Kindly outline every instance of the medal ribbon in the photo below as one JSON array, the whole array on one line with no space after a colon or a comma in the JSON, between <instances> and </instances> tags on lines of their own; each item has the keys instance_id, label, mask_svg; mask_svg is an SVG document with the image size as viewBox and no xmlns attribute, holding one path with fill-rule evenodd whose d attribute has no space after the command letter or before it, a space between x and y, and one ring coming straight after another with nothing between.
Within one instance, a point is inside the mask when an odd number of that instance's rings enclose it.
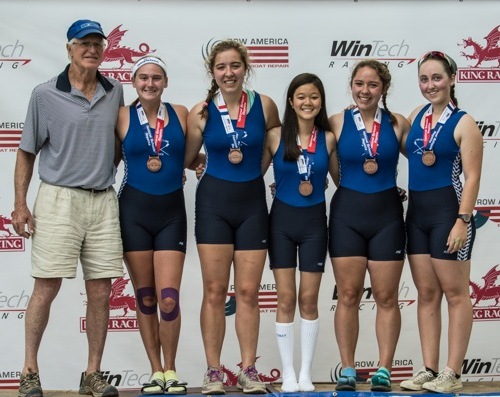
<instances>
[{"instance_id":1,"label":"medal ribbon","mask_svg":"<svg viewBox=\"0 0 500 397\"><path fill-rule=\"evenodd\" d=\"M149 126L149 122L147 118L146 114L142 106L139 101L136 105L136 110L138 115L139 121L143 130L148 146L152 151L153 155L159 156L160 154L163 135L164 129L164 123L165 119L166 109L165 105L161 102L157 115L157 119L155 129L154 138L151 134Z\"/></svg>"},{"instance_id":2,"label":"medal ribbon","mask_svg":"<svg viewBox=\"0 0 500 397\"><path fill-rule=\"evenodd\" d=\"M307 181L310 179L312 162L316 150L317 140L317 134L318 130L315 125L312 130L309 138L308 147L306 151L309 155L308 156L304 155L301 144L299 136L297 134L297 145L301 153L297 160L297 165L299 176L302 181Z\"/></svg>"},{"instance_id":3,"label":"medal ribbon","mask_svg":"<svg viewBox=\"0 0 500 397\"><path fill-rule=\"evenodd\" d=\"M241 143L238 139L237 133L234 129L229 113L222 94L219 89L217 96L217 105L221 118L223 124L232 149L239 149ZM236 127L239 129L244 129L245 127L247 113L248 107L248 96L246 92L242 90L239 107Z\"/></svg>"},{"instance_id":4,"label":"medal ribbon","mask_svg":"<svg viewBox=\"0 0 500 397\"><path fill-rule=\"evenodd\" d=\"M362 143L365 153L368 153L368 158L374 159L377 154L379 142L379 138L381 126L382 110L378 106L373 123L371 136L369 140L368 135L361 115L358 108L351 109L352 115Z\"/></svg>"},{"instance_id":5,"label":"medal ribbon","mask_svg":"<svg viewBox=\"0 0 500 397\"><path fill-rule=\"evenodd\" d=\"M435 144L439 134L441 130L444 125L448 120L453 113L456 107L451 100L442 113L435 127L431 130L432 122L432 105L428 108L424 116L423 141L424 150L432 150Z\"/></svg>"}]
</instances>

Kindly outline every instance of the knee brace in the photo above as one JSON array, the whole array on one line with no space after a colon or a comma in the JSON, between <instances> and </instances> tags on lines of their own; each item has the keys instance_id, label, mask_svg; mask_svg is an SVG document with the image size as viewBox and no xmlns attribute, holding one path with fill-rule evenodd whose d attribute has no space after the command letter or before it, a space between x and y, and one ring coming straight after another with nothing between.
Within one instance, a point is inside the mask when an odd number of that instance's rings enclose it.
<instances>
[{"instance_id":1,"label":"knee brace","mask_svg":"<svg viewBox=\"0 0 500 397\"><path fill-rule=\"evenodd\" d=\"M157 313L157 307L156 302L154 305L148 306L144 304L144 298L156 298L155 289L152 287L144 287L137 289L136 294L138 305L140 310L143 314L150 315Z\"/></svg>"},{"instance_id":2,"label":"knee brace","mask_svg":"<svg viewBox=\"0 0 500 397\"><path fill-rule=\"evenodd\" d=\"M165 288L161 290L161 299L163 300L167 298L170 298L174 300L175 304L175 306L173 310L169 313L164 312L160 309L161 318L165 321L171 321L175 320L178 316L180 311L179 300L179 293L176 289L172 288Z\"/></svg>"}]
</instances>

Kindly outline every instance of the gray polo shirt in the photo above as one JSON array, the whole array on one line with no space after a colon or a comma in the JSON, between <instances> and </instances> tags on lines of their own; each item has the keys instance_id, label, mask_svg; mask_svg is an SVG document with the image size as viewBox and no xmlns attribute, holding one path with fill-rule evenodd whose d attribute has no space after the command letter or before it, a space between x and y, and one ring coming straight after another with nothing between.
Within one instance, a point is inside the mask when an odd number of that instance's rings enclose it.
<instances>
[{"instance_id":1,"label":"gray polo shirt","mask_svg":"<svg viewBox=\"0 0 500 397\"><path fill-rule=\"evenodd\" d=\"M116 168L114 164L115 132L118 110L124 103L122 86L117 80L106 78L97 72L98 84L93 98L90 103L80 91L71 86L68 75L69 65L60 75L34 88L29 102L26 119L19 148L25 151L36 155L40 152L38 169L40 178L44 182L59 186L103 189L112 185L115 181Z\"/></svg>"}]
</instances>

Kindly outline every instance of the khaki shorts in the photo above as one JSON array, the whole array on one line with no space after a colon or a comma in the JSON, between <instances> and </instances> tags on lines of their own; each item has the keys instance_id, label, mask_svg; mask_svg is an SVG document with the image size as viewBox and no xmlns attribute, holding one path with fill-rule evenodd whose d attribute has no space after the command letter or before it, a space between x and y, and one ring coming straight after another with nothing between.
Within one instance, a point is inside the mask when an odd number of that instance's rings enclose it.
<instances>
[{"instance_id":1,"label":"khaki shorts","mask_svg":"<svg viewBox=\"0 0 500 397\"><path fill-rule=\"evenodd\" d=\"M32 276L40 278L76 278L78 258L82 265L84 280L119 277L123 275L122 250L117 196L113 188L105 192L94 193L75 188L60 187L41 182L34 207L33 214L35 221L35 230L32 243Z\"/></svg>"}]
</instances>

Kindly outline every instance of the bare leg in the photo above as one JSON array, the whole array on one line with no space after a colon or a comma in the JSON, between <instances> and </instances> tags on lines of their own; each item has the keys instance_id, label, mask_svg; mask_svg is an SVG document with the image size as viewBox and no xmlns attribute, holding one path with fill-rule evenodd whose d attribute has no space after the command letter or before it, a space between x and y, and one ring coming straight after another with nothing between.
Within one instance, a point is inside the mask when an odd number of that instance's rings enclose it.
<instances>
[{"instance_id":1,"label":"bare leg","mask_svg":"<svg viewBox=\"0 0 500 397\"><path fill-rule=\"evenodd\" d=\"M86 290L88 298L86 316L87 330L86 330L89 347L88 365L86 371L87 374L100 370L101 363L107 332L109 316L109 300L111 288L111 279L85 280Z\"/></svg>"},{"instance_id":2,"label":"bare leg","mask_svg":"<svg viewBox=\"0 0 500 397\"><path fill-rule=\"evenodd\" d=\"M400 333L401 325L401 315L398 303L399 282L400 280L404 261L389 261L385 262L379 261L369 261L368 266L374 298L377 306L376 321L376 332L379 351L379 355L380 367L385 367L390 372L392 368L392 363Z\"/></svg>"},{"instance_id":3,"label":"bare leg","mask_svg":"<svg viewBox=\"0 0 500 397\"><path fill-rule=\"evenodd\" d=\"M445 295L448 305L448 314L449 318L448 331L448 353L447 366L452 369L455 373L460 374L463 362L469 343L473 320L473 314L472 305L469 294L470 266L470 261L446 261L433 259L433 264Z\"/></svg>"},{"instance_id":4,"label":"bare leg","mask_svg":"<svg viewBox=\"0 0 500 397\"><path fill-rule=\"evenodd\" d=\"M151 366L152 373L159 372L163 372L161 360L161 349L159 335L159 324L157 306L157 296L144 296L141 303L137 298L137 291L142 288L151 288L154 292L155 286L155 278L153 260L153 250L141 251L126 252L124 256L127 267L133 284L137 302L137 309L136 313L142 341ZM154 307L154 314L149 314L143 313L140 307L141 305L148 307Z\"/></svg>"},{"instance_id":5,"label":"bare leg","mask_svg":"<svg viewBox=\"0 0 500 397\"><path fill-rule=\"evenodd\" d=\"M364 287L364 282L367 266L367 259L363 257L347 257L345 258L332 258L332 263L334 272L334 276L337 284L339 298L334 320L336 338L341 358L342 368L355 367L355 353L359 331L359 305L362 295Z\"/></svg>"},{"instance_id":6,"label":"bare leg","mask_svg":"<svg viewBox=\"0 0 500 397\"><path fill-rule=\"evenodd\" d=\"M200 315L200 322L207 364L209 367L220 368L220 359L226 326L225 311L225 304L229 282L231 265L233 260L233 246L229 244L214 245L208 244L197 244L201 265L203 284L203 297Z\"/></svg>"},{"instance_id":7,"label":"bare leg","mask_svg":"<svg viewBox=\"0 0 500 397\"><path fill-rule=\"evenodd\" d=\"M175 363L181 325L181 316L179 302L170 297L161 300L161 291L166 288L170 288L180 293L181 283L185 254L179 251L158 251L154 253L155 269L155 279L160 311L169 315L176 310L179 310L177 317L166 321L160 318L159 334L164 357L164 372L168 370L176 370Z\"/></svg>"},{"instance_id":8,"label":"bare leg","mask_svg":"<svg viewBox=\"0 0 500 397\"><path fill-rule=\"evenodd\" d=\"M236 319L236 331L240 347L242 362L242 369L255 365L260 322L260 312L258 302L258 294L267 252L266 250L253 250L251 251L236 251L234 255L235 272L234 273L236 300L237 300Z\"/></svg>"},{"instance_id":9,"label":"bare leg","mask_svg":"<svg viewBox=\"0 0 500 397\"><path fill-rule=\"evenodd\" d=\"M58 293L62 282L62 278L56 278L46 279L36 278L33 291L26 311L25 324L25 361L22 371L23 375L29 372L39 372L37 357L42 337L48 323L51 305Z\"/></svg>"},{"instance_id":10,"label":"bare leg","mask_svg":"<svg viewBox=\"0 0 500 397\"><path fill-rule=\"evenodd\" d=\"M429 255L410 255L409 259L413 280L416 286L418 293L418 323L420 339L424 365L437 373L439 370L439 358L441 327L441 304L443 292Z\"/></svg>"}]
</instances>

